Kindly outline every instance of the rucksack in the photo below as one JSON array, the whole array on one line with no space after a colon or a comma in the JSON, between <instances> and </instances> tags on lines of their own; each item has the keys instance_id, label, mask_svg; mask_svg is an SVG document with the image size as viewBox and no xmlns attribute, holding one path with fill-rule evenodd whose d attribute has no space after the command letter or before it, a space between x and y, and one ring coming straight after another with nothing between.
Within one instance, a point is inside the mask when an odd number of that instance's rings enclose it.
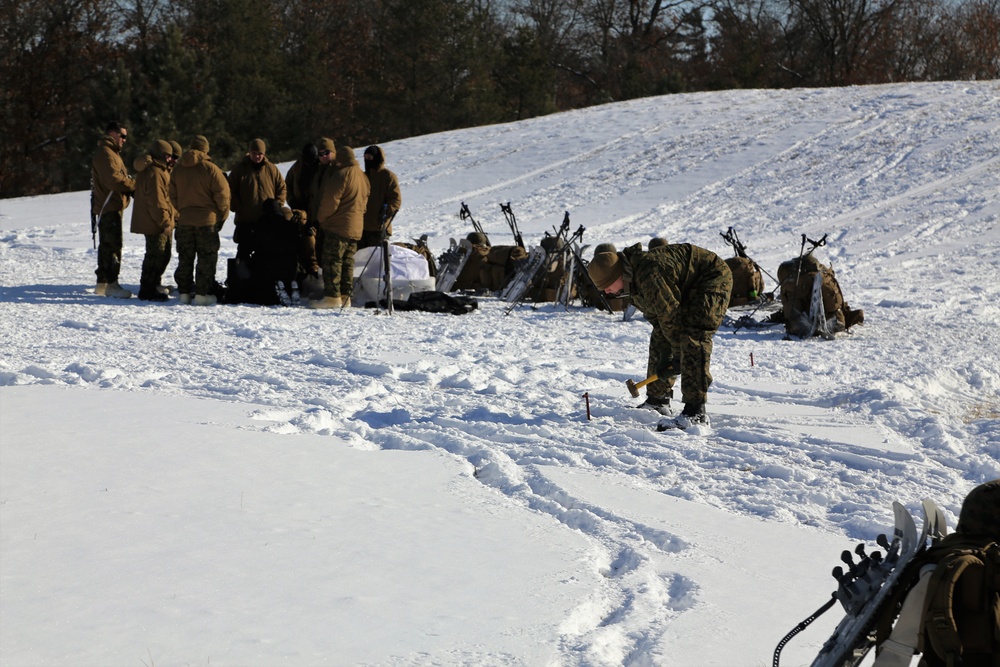
<instances>
[{"instance_id":1,"label":"rucksack","mask_svg":"<svg viewBox=\"0 0 1000 667\"><path fill-rule=\"evenodd\" d=\"M452 288L453 291L464 290L476 290L482 288L481 275L481 269L486 264L490 249L490 245L474 245L472 250Z\"/></svg>"},{"instance_id":2,"label":"rucksack","mask_svg":"<svg viewBox=\"0 0 1000 667\"><path fill-rule=\"evenodd\" d=\"M879 612L876 623L876 643L880 645L889 637L903 601L914 587L927 566L933 566L921 612L916 650L922 654L918 667L1000 667L1000 545L994 536L956 532L945 537L908 563L893 594Z\"/></svg>"},{"instance_id":3,"label":"rucksack","mask_svg":"<svg viewBox=\"0 0 1000 667\"><path fill-rule=\"evenodd\" d=\"M757 301L764 291L764 283L761 271L754 261L746 257L735 256L724 260L732 272L733 284L729 306L740 306Z\"/></svg>"},{"instance_id":4,"label":"rucksack","mask_svg":"<svg viewBox=\"0 0 1000 667\"><path fill-rule=\"evenodd\" d=\"M827 329L833 334L864 322L864 311L851 309L845 301L839 284L832 268L822 264L811 253L785 262L779 265L777 276L780 286L783 320L788 334L801 337L815 331L811 310L814 286L818 278L821 282L823 317L827 324Z\"/></svg>"},{"instance_id":5,"label":"rucksack","mask_svg":"<svg viewBox=\"0 0 1000 667\"><path fill-rule=\"evenodd\" d=\"M514 275L516 265L518 261L525 259L528 255L527 251L519 246L491 246L484 260L480 265L480 283L482 288L492 291L498 291L503 289Z\"/></svg>"},{"instance_id":6,"label":"rucksack","mask_svg":"<svg viewBox=\"0 0 1000 667\"><path fill-rule=\"evenodd\" d=\"M928 557L936 562L923 608L918 648L922 655L920 667L1000 667L1000 543L981 536L970 536L957 533L945 538L928 552Z\"/></svg>"}]
</instances>

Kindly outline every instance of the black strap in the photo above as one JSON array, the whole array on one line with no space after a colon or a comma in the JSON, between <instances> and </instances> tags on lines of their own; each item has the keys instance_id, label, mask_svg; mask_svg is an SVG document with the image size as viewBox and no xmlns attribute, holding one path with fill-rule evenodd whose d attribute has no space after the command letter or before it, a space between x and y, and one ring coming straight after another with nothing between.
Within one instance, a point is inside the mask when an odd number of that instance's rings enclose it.
<instances>
[{"instance_id":1,"label":"black strap","mask_svg":"<svg viewBox=\"0 0 1000 667\"><path fill-rule=\"evenodd\" d=\"M779 667L780 654L785 645L794 637L801 632L821 615L831 608L836 601L836 597L834 594L829 601L800 623L780 640L776 648L773 656L772 667Z\"/></svg>"}]
</instances>

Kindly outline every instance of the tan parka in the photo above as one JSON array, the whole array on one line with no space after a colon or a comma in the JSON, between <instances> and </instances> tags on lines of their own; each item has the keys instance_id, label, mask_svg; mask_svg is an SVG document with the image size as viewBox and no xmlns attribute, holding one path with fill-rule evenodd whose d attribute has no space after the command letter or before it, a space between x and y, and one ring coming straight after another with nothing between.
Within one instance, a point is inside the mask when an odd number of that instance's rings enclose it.
<instances>
[{"instance_id":1,"label":"tan parka","mask_svg":"<svg viewBox=\"0 0 1000 667\"><path fill-rule=\"evenodd\" d=\"M261 217L262 211L261 203L269 199L274 199L284 206L287 196L287 190L285 181L277 167L265 157L260 165L253 163L249 156L245 156L232 170L228 177L231 196L231 207L235 214L235 225L255 222Z\"/></svg>"},{"instance_id":2,"label":"tan parka","mask_svg":"<svg viewBox=\"0 0 1000 667\"><path fill-rule=\"evenodd\" d=\"M398 178L395 173L384 166L385 159L383 149L379 146L374 146L371 150L375 150L378 168L372 172L365 172L370 182L371 189L364 217L364 232L377 232L381 230L383 207L387 215L390 220L400 209L402 204L401 193ZM391 222L386 230L388 235L392 234Z\"/></svg>"},{"instance_id":3,"label":"tan parka","mask_svg":"<svg viewBox=\"0 0 1000 667\"><path fill-rule=\"evenodd\" d=\"M219 230L228 217L230 208L230 190L225 174L204 151L190 149L183 154L171 174L169 190L171 202L180 214L176 223L180 226L216 226Z\"/></svg>"},{"instance_id":4,"label":"tan parka","mask_svg":"<svg viewBox=\"0 0 1000 667\"><path fill-rule=\"evenodd\" d=\"M356 160L353 148L346 146L339 146L336 151L336 166L322 171L317 190L318 203L317 208L318 223L321 229L348 239L357 240L361 238L364 225L364 215L370 191L368 179Z\"/></svg>"},{"instance_id":5,"label":"tan parka","mask_svg":"<svg viewBox=\"0 0 1000 667\"><path fill-rule=\"evenodd\" d=\"M99 216L107 212L123 211L128 205L130 196L135 189L135 182L128 174L120 153L120 148L110 136L105 135L98 143L96 152L92 161L92 215Z\"/></svg>"},{"instance_id":6,"label":"tan parka","mask_svg":"<svg viewBox=\"0 0 1000 667\"><path fill-rule=\"evenodd\" d=\"M173 231L176 214L169 195L170 172L166 163L147 155L136 159L134 166L136 171L135 204L133 208L130 229L133 234L156 235Z\"/></svg>"}]
</instances>

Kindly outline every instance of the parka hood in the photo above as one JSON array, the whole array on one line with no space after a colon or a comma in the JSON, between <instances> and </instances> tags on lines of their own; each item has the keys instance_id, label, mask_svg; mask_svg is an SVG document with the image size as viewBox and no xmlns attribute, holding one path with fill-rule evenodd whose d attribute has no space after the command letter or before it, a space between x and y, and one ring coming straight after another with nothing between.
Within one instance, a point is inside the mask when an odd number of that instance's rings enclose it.
<instances>
[{"instance_id":1,"label":"parka hood","mask_svg":"<svg viewBox=\"0 0 1000 667\"><path fill-rule=\"evenodd\" d=\"M336 150L336 162L339 167L359 166L356 158L354 149L349 146L338 146Z\"/></svg>"},{"instance_id":2,"label":"parka hood","mask_svg":"<svg viewBox=\"0 0 1000 667\"><path fill-rule=\"evenodd\" d=\"M200 150L194 149L188 149L182 156L178 163L179 166L190 167L205 162L212 162L211 157L206 153Z\"/></svg>"}]
</instances>

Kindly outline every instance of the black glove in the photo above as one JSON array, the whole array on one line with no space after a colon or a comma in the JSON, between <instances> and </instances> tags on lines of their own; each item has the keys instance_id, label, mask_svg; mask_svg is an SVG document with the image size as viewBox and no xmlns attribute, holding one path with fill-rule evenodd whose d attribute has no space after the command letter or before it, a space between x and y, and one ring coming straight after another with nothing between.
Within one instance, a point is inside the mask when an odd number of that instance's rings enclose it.
<instances>
[{"instance_id":1,"label":"black glove","mask_svg":"<svg viewBox=\"0 0 1000 667\"><path fill-rule=\"evenodd\" d=\"M681 361L679 356L669 359L661 359L658 364L656 370L656 374L658 378L663 378L681 375Z\"/></svg>"}]
</instances>

